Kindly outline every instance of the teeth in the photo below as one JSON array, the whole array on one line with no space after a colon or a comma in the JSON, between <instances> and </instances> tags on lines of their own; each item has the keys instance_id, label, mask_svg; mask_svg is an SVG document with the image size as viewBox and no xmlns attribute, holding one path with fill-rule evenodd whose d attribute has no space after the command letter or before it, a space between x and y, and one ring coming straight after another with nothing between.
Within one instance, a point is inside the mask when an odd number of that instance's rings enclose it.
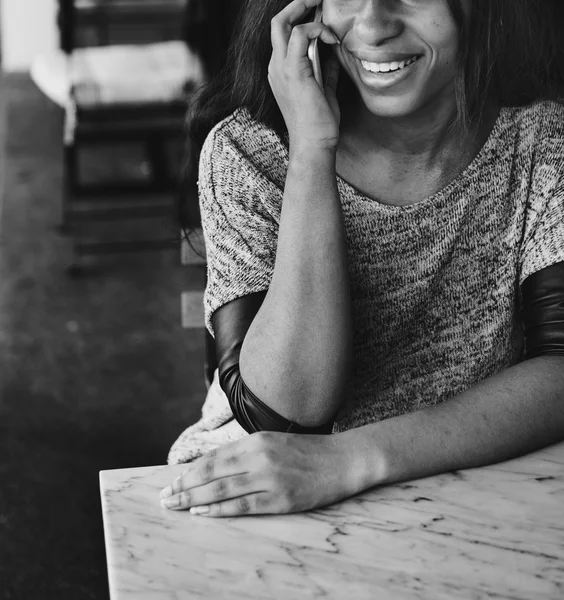
<instances>
[{"instance_id":1,"label":"teeth","mask_svg":"<svg viewBox=\"0 0 564 600\"><path fill-rule=\"evenodd\" d=\"M370 62L361 60L363 68L371 72L377 73L382 72L391 72L399 70L404 68L410 65L418 59L416 55L407 60L399 62L379 63Z\"/></svg>"}]
</instances>

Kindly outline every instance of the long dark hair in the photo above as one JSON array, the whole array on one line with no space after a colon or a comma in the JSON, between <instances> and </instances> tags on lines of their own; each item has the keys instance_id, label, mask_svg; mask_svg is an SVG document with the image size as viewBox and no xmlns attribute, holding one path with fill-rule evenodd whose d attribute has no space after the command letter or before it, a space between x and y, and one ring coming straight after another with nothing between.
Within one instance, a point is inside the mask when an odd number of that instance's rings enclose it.
<instances>
[{"instance_id":1,"label":"long dark hair","mask_svg":"<svg viewBox=\"0 0 564 600\"><path fill-rule=\"evenodd\" d=\"M465 17L462 0L446 0L460 31L461 40L455 86L459 124L465 128L480 120L487 105L492 101L500 106L522 106L539 99L557 99L564 96L564 45L560 39L564 30L564 0L472 0L470 18ZM271 54L270 22L291 0L242 0L225 66L200 92L189 113L187 121L188 147L185 172L188 183L196 181L199 153L205 139L212 127L240 107L246 107L253 118L275 131L283 138L286 132L283 119L267 80L267 72ZM340 77L341 90L350 83L347 77Z\"/></svg>"}]
</instances>

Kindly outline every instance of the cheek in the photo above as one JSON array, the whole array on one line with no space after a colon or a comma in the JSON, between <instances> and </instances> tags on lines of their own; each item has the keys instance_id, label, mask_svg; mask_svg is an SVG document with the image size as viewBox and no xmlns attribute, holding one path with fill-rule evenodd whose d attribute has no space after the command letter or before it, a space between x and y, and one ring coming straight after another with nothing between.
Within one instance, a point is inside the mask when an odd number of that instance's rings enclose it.
<instances>
[{"instance_id":1,"label":"cheek","mask_svg":"<svg viewBox=\"0 0 564 600\"><path fill-rule=\"evenodd\" d=\"M359 0L324 0L323 5L323 22L342 40L353 27L356 13L358 13Z\"/></svg>"},{"instance_id":2,"label":"cheek","mask_svg":"<svg viewBox=\"0 0 564 600\"><path fill-rule=\"evenodd\" d=\"M432 49L437 63L445 67L454 67L456 63L459 45L459 33L455 24L451 22L439 21L430 21L427 31L426 39L428 44Z\"/></svg>"}]
</instances>

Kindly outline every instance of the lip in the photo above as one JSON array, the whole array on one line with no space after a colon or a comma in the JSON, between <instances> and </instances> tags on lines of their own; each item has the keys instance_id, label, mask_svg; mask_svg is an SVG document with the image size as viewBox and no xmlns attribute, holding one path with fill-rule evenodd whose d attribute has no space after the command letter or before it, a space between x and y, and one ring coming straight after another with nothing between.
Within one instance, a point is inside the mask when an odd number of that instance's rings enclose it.
<instances>
[{"instance_id":1,"label":"lip","mask_svg":"<svg viewBox=\"0 0 564 600\"><path fill-rule=\"evenodd\" d=\"M381 59L382 55L378 56L378 60L365 58L360 58L359 55L351 54L354 58L355 63L360 79L367 87L374 88L387 88L395 85L399 83L412 75L423 57L419 54L399 55L387 55L385 60ZM370 62L399 62L406 60L418 55L418 59L408 66L396 71L375 73L364 69L360 61L363 60ZM389 58L393 56L393 60Z\"/></svg>"},{"instance_id":2,"label":"lip","mask_svg":"<svg viewBox=\"0 0 564 600\"><path fill-rule=\"evenodd\" d=\"M405 53L381 53L383 52L376 53L349 51L352 56L359 61L363 61L375 63L379 63L400 62L408 60L416 55L420 59L423 55L419 52Z\"/></svg>"}]
</instances>

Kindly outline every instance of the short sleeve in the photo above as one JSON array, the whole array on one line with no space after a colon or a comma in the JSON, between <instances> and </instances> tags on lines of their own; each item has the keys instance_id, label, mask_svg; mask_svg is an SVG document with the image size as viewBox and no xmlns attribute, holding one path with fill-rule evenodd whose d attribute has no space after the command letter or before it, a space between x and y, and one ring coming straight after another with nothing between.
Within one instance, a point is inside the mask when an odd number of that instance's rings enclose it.
<instances>
[{"instance_id":1,"label":"short sleeve","mask_svg":"<svg viewBox=\"0 0 564 600\"><path fill-rule=\"evenodd\" d=\"M527 209L523 242L521 247L520 264L520 285L530 275L558 262L564 261L564 139L550 141L549 150L544 156L541 164L536 166L531 184Z\"/></svg>"},{"instance_id":2,"label":"short sleeve","mask_svg":"<svg viewBox=\"0 0 564 600\"><path fill-rule=\"evenodd\" d=\"M199 169L199 199L207 261L207 281L204 297L205 323L210 333L214 335L211 319L214 311L223 305L241 296L267 290L270 284L274 267L281 205L283 193L282 189L266 176L254 159L252 148L245 148L245 131L237 136L236 121L218 125L206 139L201 153Z\"/></svg>"}]
</instances>

